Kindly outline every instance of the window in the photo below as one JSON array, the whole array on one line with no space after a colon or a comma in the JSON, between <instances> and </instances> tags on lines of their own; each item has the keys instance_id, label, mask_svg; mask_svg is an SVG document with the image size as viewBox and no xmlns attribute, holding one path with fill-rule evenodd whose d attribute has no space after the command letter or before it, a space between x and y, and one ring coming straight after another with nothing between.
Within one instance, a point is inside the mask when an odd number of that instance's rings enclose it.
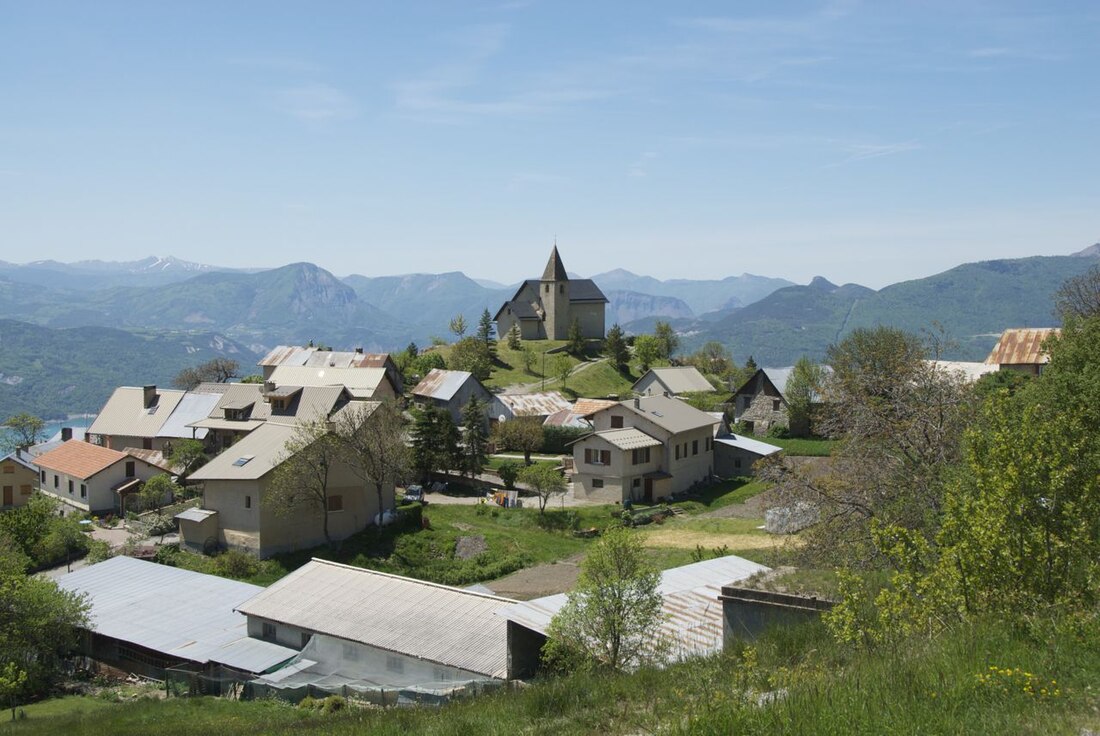
<instances>
[{"instance_id":1,"label":"window","mask_svg":"<svg viewBox=\"0 0 1100 736\"><path fill-rule=\"evenodd\" d=\"M675 447L675 459L678 460L680 459L680 446L678 443Z\"/></svg>"},{"instance_id":2,"label":"window","mask_svg":"<svg viewBox=\"0 0 1100 736\"><path fill-rule=\"evenodd\" d=\"M710 437L706 437L705 440L705 450L709 452L712 448L712 438Z\"/></svg>"},{"instance_id":3,"label":"window","mask_svg":"<svg viewBox=\"0 0 1100 736\"><path fill-rule=\"evenodd\" d=\"M331 495L327 497L327 510L330 512L339 512L343 510L342 495Z\"/></svg>"},{"instance_id":4,"label":"window","mask_svg":"<svg viewBox=\"0 0 1100 736\"><path fill-rule=\"evenodd\" d=\"M41 469L40 474L40 482L44 484L46 481L46 471Z\"/></svg>"},{"instance_id":5,"label":"window","mask_svg":"<svg viewBox=\"0 0 1100 736\"><path fill-rule=\"evenodd\" d=\"M640 488L641 486L641 479L639 478L634 478L632 481L632 487L635 488Z\"/></svg>"},{"instance_id":6,"label":"window","mask_svg":"<svg viewBox=\"0 0 1100 736\"><path fill-rule=\"evenodd\" d=\"M136 465L134 461L127 461L125 467L125 473L127 478L133 478L136 474Z\"/></svg>"},{"instance_id":7,"label":"window","mask_svg":"<svg viewBox=\"0 0 1100 736\"><path fill-rule=\"evenodd\" d=\"M87 485L82 483L80 487L80 497L82 498L86 498L87 496Z\"/></svg>"},{"instance_id":8,"label":"window","mask_svg":"<svg viewBox=\"0 0 1100 736\"><path fill-rule=\"evenodd\" d=\"M261 638L266 640L273 641L276 639L276 628L275 624L267 622L262 622L262 631Z\"/></svg>"},{"instance_id":9,"label":"window","mask_svg":"<svg viewBox=\"0 0 1100 736\"><path fill-rule=\"evenodd\" d=\"M624 424L624 418L621 416L611 415L611 428L623 428Z\"/></svg>"},{"instance_id":10,"label":"window","mask_svg":"<svg viewBox=\"0 0 1100 736\"><path fill-rule=\"evenodd\" d=\"M53 485L55 489L59 488L59 476L55 474L53 478Z\"/></svg>"},{"instance_id":11,"label":"window","mask_svg":"<svg viewBox=\"0 0 1100 736\"><path fill-rule=\"evenodd\" d=\"M240 457L233 462L233 466L237 467L241 467L245 465L255 457L251 455L246 455L241 457Z\"/></svg>"},{"instance_id":12,"label":"window","mask_svg":"<svg viewBox=\"0 0 1100 736\"><path fill-rule=\"evenodd\" d=\"M148 450L153 450L152 443L152 438L143 438L143 449Z\"/></svg>"},{"instance_id":13,"label":"window","mask_svg":"<svg viewBox=\"0 0 1100 736\"><path fill-rule=\"evenodd\" d=\"M592 478L592 488L604 488L604 480L600 478Z\"/></svg>"},{"instance_id":14,"label":"window","mask_svg":"<svg viewBox=\"0 0 1100 736\"><path fill-rule=\"evenodd\" d=\"M550 284L545 284L544 292L547 293L551 292L550 291Z\"/></svg>"},{"instance_id":15,"label":"window","mask_svg":"<svg viewBox=\"0 0 1100 736\"><path fill-rule=\"evenodd\" d=\"M604 465L610 465L610 450L585 449L585 464Z\"/></svg>"},{"instance_id":16,"label":"window","mask_svg":"<svg viewBox=\"0 0 1100 736\"><path fill-rule=\"evenodd\" d=\"M562 285L559 285L559 294L564 294L564 284L560 284Z\"/></svg>"},{"instance_id":17,"label":"window","mask_svg":"<svg viewBox=\"0 0 1100 736\"><path fill-rule=\"evenodd\" d=\"M29 484L23 484L20 488L21 495L27 496L31 494L32 490L32 486Z\"/></svg>"},{"instance_id":18,"label":"window","mask_svg":"<svg viewBox=\"0 0 1100 736\"><path fill-rule=\"evenodd\" d=\"M245 495L244 500L244 506L247 510L251 508L251 496L249 495Z\"/></svg>"},{"instance_id":19,"label":"window","mask_svg":"<svg viewBox=\"0 0 1100 736\"><path fill-rule=\"evenodd\" d=\"M772 405L773 411L779 411L781 407L781 403L779 399L775 399L772 401Z\"/></svg>"},{"instance_id":20,"label":"window","mask_svg":"<svg viewBox=\"0 0 1100 736\"><path fill-rule=\"evenodd\" d=\"M692 443L692 454L693 456L698 454L698 440L693 440Z\"/></svg>"},{"instance_id":21,"label":"window","mask_svg":"<svg viewBox=\"0 0 1100 736\"><path fill-rule=\"evenodd\" d=\"M73 480L69 479L67 485L68 493L71 495L74 491L74 484Z\"/></svg>"},{"instance_id":22,"label":"window","mask_svg":"<svg viewBox=\"0 0 1100 736\"><path fill-rule=\"evenodd\" d=\"M14 463L6 463L3 467L3 472L6 474L10 474L14 473Z\"/></svg>"},{"instance_id":23,"label":"window","mask_svg":"<svg viewBox=\"0 0 1100 736\"><path fill-rule=\"evenodd\" d=\"M741 458L735 458L734 461L734 467L738 469L742 468L741 467Z\"/></svg>"},{"instance_id":24,"label":"window","mask_svg":"<svg viewBox=\"0 0 1100 736\"><path fill-rule=\"evenodd\" d=\"M632 452L632 464L636 465L650 462L650 448L644 448L634 449Z\"/></svg>"}]
</instances>

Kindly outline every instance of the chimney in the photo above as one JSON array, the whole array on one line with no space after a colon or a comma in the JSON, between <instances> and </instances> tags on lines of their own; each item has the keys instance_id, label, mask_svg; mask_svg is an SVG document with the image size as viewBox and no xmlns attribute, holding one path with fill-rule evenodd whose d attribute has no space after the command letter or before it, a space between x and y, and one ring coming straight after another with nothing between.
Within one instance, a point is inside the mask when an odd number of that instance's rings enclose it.
<instances>
[{"instance_id":1,"label":"chimney","mask_svg":"<svg viewBox=\"0 0 1100 736\"><path fill-rule=\"evenodd\" d=\"M148 409L156 403L156 385L147 385L143 387L143 398L144 408Z\"/></svg>"},{"instance_id":2,"label":"chimney","mask_svg":"<svg viewBox=\"0 0 1100 736\"><path fill-rule=\"evenodd\" d=\"M663 390L663 395L665 398L669 398L670 396L670 392L666 390L664 392Z\"/></svg>"},{"instance_id":3,"label":"chimney","mask_svg":"<svg viewBox=\"0 0 1100 736\"><path fill-rule=\"evenodd\" d=\"M21 459L22 457L21 452L22 454L22 448L16 446L15 451L15 455L16 459Z\"/></svg>"},{"instance_id":4,"label":"chimney","mask_svg":"<svg viewBox=\"0 0 1100 736\"><path fill-rule=\"evenodd\" d=\"M359 355L363 355L363 348L361 347L356 347L355 349L355 353Z\"/></svg>"},{"instance_id":5,"label":"chimney","mask_svg":"<svg viewBox=\"0 0 1100 736\"><path fill-rule=\"evenodd\" d=\"M263 392L265 395L272 392L276 389L276 384L272 381L265 381L263 385Z\"/></svg>"},{"instance_id":6,"label":"chimney","mask_svg":"<svg viewBox=\"0 0 1100 736\"><path fill-rule=\"evenodd\" d=\"M73 435L73 429L70 427L61 427L61 439L63 442L71 440Z\"/></svg>"},{"instance_id":7,"label":"chimney","mask_svg":"<svg viewBox=\"0 0 1100 736\"><path fill-rule=\"evenodd\" d=\"M634 397L633 402L634 408L636 409L640 409L640 397Z\"/></svg>"}]
</instances>

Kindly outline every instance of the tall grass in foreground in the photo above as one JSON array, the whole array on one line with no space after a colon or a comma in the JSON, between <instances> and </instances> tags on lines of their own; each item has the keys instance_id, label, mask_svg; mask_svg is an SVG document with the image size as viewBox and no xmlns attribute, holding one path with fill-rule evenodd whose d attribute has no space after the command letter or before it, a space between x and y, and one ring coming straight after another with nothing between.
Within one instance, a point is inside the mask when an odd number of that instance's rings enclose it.
<instances>
[{"instance_id":1,"label":"tall grass in foreground","mask_svg":"<svg viewBox=\"0 0 1100 736\"><path fill-rule=\"evenodd\" d=\"M39 714L33 706L26 721L0 723L0 734L187 734L211 732L224 736L240 734L410 734L597 734L667 733L678 734L1079 734L1082 728L1100 728L1096 687L1100 680L1100 634L1094 626L1046 628L1042 634L1027 634L1002 623L989 623L955 631L935 641L913 641L889 650L858 653L834 643L816 623L774 632L750 646L723 656L688 662L663 671L644 671L628 675L577 675L538 682L520 690L495 694L441 707L346 711L328 716L276 702L238 702L210 699L147 700L103 706L78 697L53 702Z\"/></svg>"}]
</instances>

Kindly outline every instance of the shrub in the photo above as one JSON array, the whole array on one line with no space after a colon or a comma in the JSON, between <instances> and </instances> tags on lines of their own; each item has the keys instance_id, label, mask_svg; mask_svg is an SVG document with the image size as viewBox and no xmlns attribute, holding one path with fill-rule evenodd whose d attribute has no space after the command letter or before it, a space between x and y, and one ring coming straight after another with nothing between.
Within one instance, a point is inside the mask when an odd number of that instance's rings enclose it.
<instances>
[{"instance_id":1,"label":"shrub","mask_svg":"<svg viewBox=\"0 0 1100 736\"><path fill-rule=\"evenodd\" d=\"M84 561L89 564L93 564L104 561L112 556L112 551L109 544L103 540L91 539L88 544L88 551Z\"/></svg>"},{"instance_id":2,"label":"shrub","mask_svg":"<svg viewBox=\"0 0 1100 736\"><path fill-rule=\"evenodd\" d=\"M566 445L590 432L586 429L569 427L543 426L544 438L541 452L545 454L569 454L573 451Z\"/></svg>"},{"instance_id":3,"label":"shrub","mask_svg":"<svg viewBox=\"0 0 1100 736\"><path fill-rule=\"evenodd\" d=\"M766 436L770 438L785 439L790 437L790 431L788 427L780 425L772 425L767 431Z\"/></svg>"},{"instance_id":4,"label":"shrub","mask_svg":"<svg viewBox=\"0 0 1100 736\"><path fill-rule=\"evenodd\" d=\"M260 564L258 559L247 552L241 550L231 549L215 557L212 564L214 574L225 577L241 579L254 576L259 572Z\"/></svg>"},{"instance_id":5,"label":"shrub","mask_svg":"<svg viewBox=\"0 0 1100 736\"><path fill-rule=\"evenodd\" d=\"M322 713L329 714L337 712L347 707L347 701L341 696L333 695L324 699L321 709Z\"/></svg>"},{"instance_id":6,"label":"shrub","mask_svg":"<svg viewBox=\"0 0 1100 736\"><path fill-rule=\"evenodd\" d=\"M498 468L498 474L502 481L506 489L514 489L516 480L520 470L519 465L513 462L505 462Z\"/></svg>"},{"instance_id":7,"label":"shrub","mask_svg":"<svg viewBox=\"0 0 1100 736\"><path fill-rule=\"evenodd\" d=\"M396 525L401 529L418 530L422 527L423 506L419 503L411 503L398 506L397 508L398 520Z\"/></svg>"}]
</instances>

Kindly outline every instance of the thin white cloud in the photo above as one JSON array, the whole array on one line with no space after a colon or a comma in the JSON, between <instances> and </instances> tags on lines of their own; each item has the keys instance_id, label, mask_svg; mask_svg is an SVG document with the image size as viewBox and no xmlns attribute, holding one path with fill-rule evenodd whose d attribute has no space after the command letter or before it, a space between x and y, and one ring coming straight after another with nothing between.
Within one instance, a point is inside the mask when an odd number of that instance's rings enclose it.
<instances>
[{"instance_id":1,"label":"thin white cloud","mask_svg":"<svg viewBox=\"0 0 1100 736\"><path fill-rule=\"evenodd\" d=\"M327 84L314 84L285 89L276 93L276 103L282 111L296 118L307 121L324 121L349 118L355 116L356 108L353 98L337 88Z\"/></svg>"}]
</instances>

